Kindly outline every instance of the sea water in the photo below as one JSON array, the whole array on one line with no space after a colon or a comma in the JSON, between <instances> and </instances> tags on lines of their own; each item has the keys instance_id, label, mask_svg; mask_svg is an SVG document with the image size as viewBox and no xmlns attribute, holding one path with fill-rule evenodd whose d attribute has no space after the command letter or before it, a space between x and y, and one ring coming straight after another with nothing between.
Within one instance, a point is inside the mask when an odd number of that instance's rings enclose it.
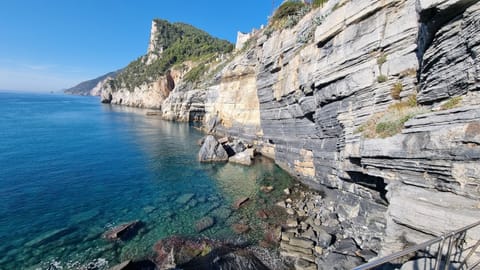
<instances>
[{"instance_id":1,"label":"sea water","mask_svg":"<svg viewBox=\"0 0 480 270\"><path fill-rule=\"evenodd\" d=\"M253 167L228 164L202 164L197 161L198 141L204 135L188 124L168 122L156 117L147 117L144 110L100 104L98 98L48 94L0 93L0 269L87 269L88 265L106 269L124 260L154 258L153 246L160 239L174 235L223 239L236 236L229 228L234 222L250 223L251 233L242 237L250 241L258 241L266 225L255 217L255 210L271 207L284 188L292 184L292 178L267 159L257 159ZM145 226L129 241L108 241L101 236L110 227L139 219ZM206 216L215 217L215 225L202 233L196 233L195 222ZM230 205L240 197L251 197L248 210L234 211ZM259 191L261 185L272 185L276 188L270 195ZM182 198L190 198L186 203Z\"/></svg>"}]
</instances>

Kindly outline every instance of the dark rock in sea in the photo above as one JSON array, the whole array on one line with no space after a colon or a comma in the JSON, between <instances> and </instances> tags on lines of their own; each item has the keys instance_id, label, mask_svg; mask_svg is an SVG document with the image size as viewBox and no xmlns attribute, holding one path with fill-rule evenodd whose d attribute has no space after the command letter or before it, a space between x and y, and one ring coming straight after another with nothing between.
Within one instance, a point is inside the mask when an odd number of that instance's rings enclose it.
<instances>
[{"instance_id":1,"label":"dark rock in sea","mask_svg":"<svg viewBox=\"0 0 480 270\"><path fill-rule=\"evenodd\" d=\"M243 205L249 200L249 197L243 197L239 199L234 202L233 207L234 209L238 209Z\"/></svg>"},{"instance_id":2,"label":"dark rock in sea","mask_svg":"<svg viewBox=\"0 0 480 270\"><path fill-rule=\"evenodd\" d=\"M156 264L153 262L149 260L135 261L128 260L110 268L109 270L156 270L157 268Z\"/></svg>"},{"instance_id":3,"label":"dark rock in sea","mask_svg":"<svg viewBox=\"0 0 480 270\"><path fill-rule=\"evenodd\" d=\"M133 236L135 235L138 230L142 225L141 221L136 220L131 222L125 223L117 226L109 230L103 234L103 238L110 240L127 240Z\"/></svg>"},{"instance_id":4,"label":"dark rock in sea","mask_svg":"<svg viewBox=\"0 0 480 270\"><path fill-rule=\"evenodd\" d=\"M156 254L155 261L160 269L172 269L179 265L184 264L199 256L204 256L214 249L223 246L221 242L208 239L188 239L177 236L173 236L161 240L156 243L153 248Z\"/></svg>"},{"instance_id":5,"label":"dark rock in sea","mask_svg":"<svg viewBox=\"0 0 480 270\"><path fill-rule=\"evenodd\" d=\"M245 233L250 230L250 227L248 225L244 224L233 224L231 227L233 231L237 234L241 234Z\"/></svg>"},{"instance_id":6,"label":"dark rock in sea","mask_svg":"<svg viewBox=\"0 0 480 270\"><path fill-rule=\"evenodd\" d=\"M199 152L198 156L198 160L201 162L219 162L228 161L228 155L224 148L223 147L212 135L208 135L205 139L205 140Z\"/></svg>"},{"instance_id":7,"label":"dark rock in sea","mask_svg":"<svg viewBox=\"0 0 480 270\"><path fill-rule=\"evenodd\" d=\"M215 222L214 218L208 216L206 217L205 217L196 222L195 227L195 228L197 232L201 232L208 229L214 225L215 223Z\"/></svg>"},{"instance_id":8,"label":"dark rock in sea","mask_svg":"<svg viewBox=\"0 0 480 270\"><path fill-rule=\"evenodd\" d=\"M264 264L251 252L247 250L230 248L226 247L222 247L214 250L206 256L198 257L187 263L178 266L178 268L185 270L231 270L235 269L250 270L269 270L269 268Z\"/></svg>"}]
</instances>

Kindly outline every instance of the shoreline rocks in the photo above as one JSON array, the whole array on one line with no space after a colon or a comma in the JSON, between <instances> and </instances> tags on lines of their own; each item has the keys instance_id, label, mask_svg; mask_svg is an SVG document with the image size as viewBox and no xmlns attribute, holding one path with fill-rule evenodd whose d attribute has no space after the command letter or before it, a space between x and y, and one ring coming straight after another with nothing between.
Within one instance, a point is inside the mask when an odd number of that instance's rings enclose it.
<instances>
[{"instance_id":1,"label":"shoreline rocks","mask_svg":"<svg viewBox=\"0 0 480 270\"><path fill-rule=\"evenodd\" d=\"M228 161L229 157L227 153L223 147L222 144L217 141L214 136L210 135L208 135L204 140L202 145L198 154L198 160L201 162L224 162Z\"/></svg>"}]
</instances>

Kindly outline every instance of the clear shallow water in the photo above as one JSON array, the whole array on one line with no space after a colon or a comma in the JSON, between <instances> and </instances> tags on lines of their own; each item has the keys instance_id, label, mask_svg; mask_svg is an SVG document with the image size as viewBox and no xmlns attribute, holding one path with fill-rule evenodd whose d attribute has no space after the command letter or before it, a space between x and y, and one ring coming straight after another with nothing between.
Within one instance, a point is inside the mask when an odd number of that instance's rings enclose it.
<instances>
[{"instance_id":1,"label":"clear shallow water","mask_svg":"<svg viewBox=\"0 0 480 270\"><path fill-rule=\"evenodd\" d=\"M151 257L153 244L160 239L174 234L223 238L232 237L231 224L241 221L249 223L252 228L249 238L253 241L257 240L266 225L255 218L255 210L271 207L283 189L291 184L291 178L269 160L259 159L253 167L225 164L201 164L195 159L199 148L196 143L203 135L187 124L181 124L163 121L158 118L144 116L146 111L100 104L97 98L56 95L0 93L0 269L47 269L50 263L54 262L66 269L76 269L95 260L106 268L127 259ZM133 220L141 220L145 225L133 239L125 242L109 242L100 237L109 227ZM215 217L216 225L200 234L196 233L194 227L196 221L206 215ZM247 195L252 198L247 208L232 213L231 206L234 200ZM275 185L275 189L270 195L258 192L261 185ZM176 199L185 194L192 194L193 198L185 205Z\"/></svg>"}]
</instances>

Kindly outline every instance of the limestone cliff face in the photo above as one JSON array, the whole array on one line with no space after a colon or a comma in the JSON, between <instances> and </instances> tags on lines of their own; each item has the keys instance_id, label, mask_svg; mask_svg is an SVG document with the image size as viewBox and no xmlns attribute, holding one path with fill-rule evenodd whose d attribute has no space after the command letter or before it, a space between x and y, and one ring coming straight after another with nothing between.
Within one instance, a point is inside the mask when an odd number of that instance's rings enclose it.
<instances>
[{"instance_id":1,"label":"limestone cliff face","mask_svg":"<svg viewBox=\"0 0 480 270\"><path fill-rule=\"evenodd\" d=\"M162 105L163 119L178 121L202 121L205 123L214 123L215 127L215 132L222 134L236 136L253 140L261 135L260 118L260 107L256 89L257 77L257 57L253 54L240 54L230 59L222 59L219 63L215 63L211 68L213 71L206 73L213 77L208 77L198 85L194 85L182 82L171 94Z\"/></svg>"},{"instance_id":2,"label":"limestone cliff face","mask_svg":"<svg viewBox=\"0 0 480 270\"><path fill-rule=\"evenodd\" d=\"M111 84L103 88L101 97L103 103L108 103L127 106L145 108L160 109L164 100L169 96L171 91L175 88L175 83L181 80L182 78L191 67L186 66L182 66L168 72L167 74L159 77L153 81L147 81L131 89L130 87L124 86L119 87L114 84ZM104 85L105 81L100 84Z\"/></svg>"},{"instance_id":3,"label":"limestone cliff face","mask_svg":"<svg viewBox=\"0 0 480 270\"><path fill-rule=\"evenodd\" d=\"M195 100L193 108L203 107L205 125L209 131L214 125L219 133L240 136L254 141L263 154L273 158L281 166L312 187L335 193L338 203L335 209L344 217L341 225L345 230L345 237L353 237L361 248L379 250L386 254L480 219L479 199L480 171L478 164L480 157L480 72L480 5L479 1L441 0L352 0L348 1L330 1L322 8L309 13L294 28L268 33L261 31L251 38L252 46L235 57L217 76L210 85L200 89L184 92L184 100ZM407 102L413 96L424 113L410 117L399 134L385 138L368 139L359 131L369 120L391 108L392 104ZM177 119L188 113L188 101L181 106L164 111L164 115L174 115Z\"/></svg>"},{"instance_id":4,"label":"limestone cliff face","mask_svg":"<svg viewBox=\"0 0 480 270\"><path fill-rule=\"evenodd\" d=\"M111 92L109 82L102 92L103 98L113 103L156 108L161 108L165 119L179 121L203 121L207 132L241 137L255 144L258 150L305 183L335 197L334 211L338 214L344 238L352 238L361 249L379 251L384 254L402 249L409 245L480 220L480 165L480 2L475 0L330 0L322 8L311 11L293 28L271 31L267 28L254 34L247 43L246 48L211 68L199 82L191 83L182 80L185 71L172 72L173 88L166 77L137 88L132 92L123 91ZM378 121L389 110L410 104L413 99L416 111L402 120L403 127L395 134L373 138L366 136L364 130L378 131L394 124L395 120L371 126L365 124ZM468 237L480 236L479 231Z\"/></svg>"}]
</instances>

